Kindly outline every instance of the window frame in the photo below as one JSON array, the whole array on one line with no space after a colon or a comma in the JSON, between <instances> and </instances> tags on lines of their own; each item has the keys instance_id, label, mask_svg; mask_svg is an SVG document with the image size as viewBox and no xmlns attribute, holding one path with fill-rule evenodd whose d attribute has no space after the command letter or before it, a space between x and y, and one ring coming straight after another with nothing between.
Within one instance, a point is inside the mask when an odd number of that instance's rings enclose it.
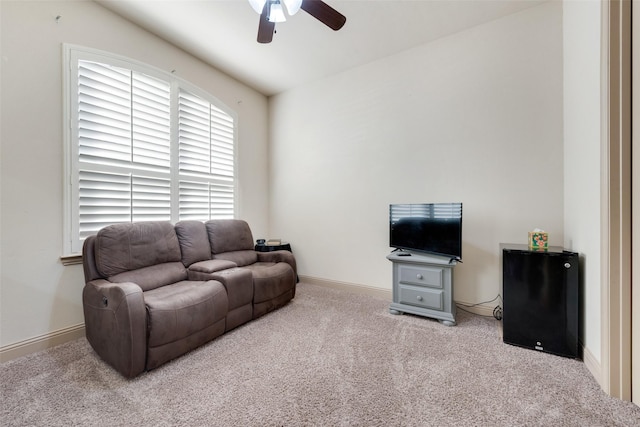
<instances>
[{"instance_id":1,"label":"window frame","mask_svg":"<svg viewBox=\"0 0 640 427\"><path fill-rule=\"evenodd\" d=\"M181 179L189 179L189 175L181 176L179 171L178 110L178 98L181 91L185 91L209 103L229 116L232 120L233 171L231 180L233 212L232 217L236 218L238 207L238 143L238 114L217 98L206 91L174 74L130 58L104 51L70 44L63 44L63 136L64 148L63 233L63 259L81 255L83 240L80 235L79 196L79 138L77 89L78 85L78 61L92 61L141 73L167 82L170 87L170 214L172 224L179 220L179 186Z\"/></svg>"}]
</instances>

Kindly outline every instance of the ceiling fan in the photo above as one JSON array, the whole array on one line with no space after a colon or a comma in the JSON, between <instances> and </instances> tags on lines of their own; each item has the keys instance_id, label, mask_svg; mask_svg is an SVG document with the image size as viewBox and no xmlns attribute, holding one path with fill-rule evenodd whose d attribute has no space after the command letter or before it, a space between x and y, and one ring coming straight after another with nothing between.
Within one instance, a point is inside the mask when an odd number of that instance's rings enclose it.
<instances>
[{"instance_id":1,"label":"ceiling fan","mask_svg":"<svg viewBox=\"0 0 640 427\"><path fill-rule=\"evenodd\" d=\"M272 41L276 22L284 22L286 18L283 7L283 2L288 15L292 16L301 9L305 11L332 29L336 31L343 27L346 21L346 17L321 0L248 0L255 11L261 15L259 22L257 41L260 43L269 43Z\"/></svg>"}]
</instances>

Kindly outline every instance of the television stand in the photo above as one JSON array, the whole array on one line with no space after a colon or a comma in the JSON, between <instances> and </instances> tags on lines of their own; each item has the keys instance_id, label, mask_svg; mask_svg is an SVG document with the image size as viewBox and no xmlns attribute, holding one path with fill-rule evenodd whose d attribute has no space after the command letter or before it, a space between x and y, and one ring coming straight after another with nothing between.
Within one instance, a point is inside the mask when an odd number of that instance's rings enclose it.
<instances>
[{"instance_id":1,"label":"television stand","mask_svg":"<svg viewBox=\"0 0 640 427\"><path fill-rule=\"evenodd\" d=\"M445 257L432 256L413 253L409 256L400 256L396 251L386 256L393 264L393 301L390 306L389 310L391 314L399 314L406 313L434 318L440 321L443 325L450 326L456 325L455 317L456 309L453 299L453 268L458 262Z\"/></svg>"}]
</instances>

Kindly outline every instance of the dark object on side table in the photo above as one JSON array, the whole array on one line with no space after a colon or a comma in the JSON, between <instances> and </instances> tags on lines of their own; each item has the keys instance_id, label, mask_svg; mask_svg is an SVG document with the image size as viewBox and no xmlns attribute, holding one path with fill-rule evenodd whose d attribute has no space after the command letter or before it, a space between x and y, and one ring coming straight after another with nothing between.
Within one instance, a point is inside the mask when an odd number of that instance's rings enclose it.
<instances>
[{"instance_id":1,"label":"dark object on side table","mask_svg":"<svg viewBox=\"0 0 640 427\"><path fill-rule=\"evenodd\" d=\"M263 241L263 245L259 243L255 245L255 250L259 252L269 252L281 250L286 250L290 252L292 252L291 245L288 243L282 243L278 245L268 245L264 244L264 241L265 240L261 239L257 242Z\"/></svg>"}]
</instances>

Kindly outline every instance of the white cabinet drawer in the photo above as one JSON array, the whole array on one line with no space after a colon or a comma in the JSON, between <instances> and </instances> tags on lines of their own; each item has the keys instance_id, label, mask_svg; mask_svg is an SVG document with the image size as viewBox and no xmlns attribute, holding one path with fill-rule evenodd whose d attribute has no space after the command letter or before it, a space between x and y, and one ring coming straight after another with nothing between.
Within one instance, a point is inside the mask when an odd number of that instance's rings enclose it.
<instances>
[{"instance_id":1,"label":"white cabinet drawer","mask_svg":"<svg viewBox=\"0 0 640 427\"><path fill-rule=\"evenodd\" d=\"M427 288L420 286L407 285L401 284L399 287L399 303L411 305L436 310L444 310L444 291L440 290Z\"/></svg>"},{"instance_id":2,"label":"white cabinet drawer","mask_svg":"<svg viewBox=\"0 0 640 427\"><path fill-rule=\"evenodd\" d=\"M399 268L399 282L403 284L412 284L422 286L427 286L442 289L444 281L443 278L443 268L431 268L422 266L400 265Z\"/></svg>"}]
</instances>

